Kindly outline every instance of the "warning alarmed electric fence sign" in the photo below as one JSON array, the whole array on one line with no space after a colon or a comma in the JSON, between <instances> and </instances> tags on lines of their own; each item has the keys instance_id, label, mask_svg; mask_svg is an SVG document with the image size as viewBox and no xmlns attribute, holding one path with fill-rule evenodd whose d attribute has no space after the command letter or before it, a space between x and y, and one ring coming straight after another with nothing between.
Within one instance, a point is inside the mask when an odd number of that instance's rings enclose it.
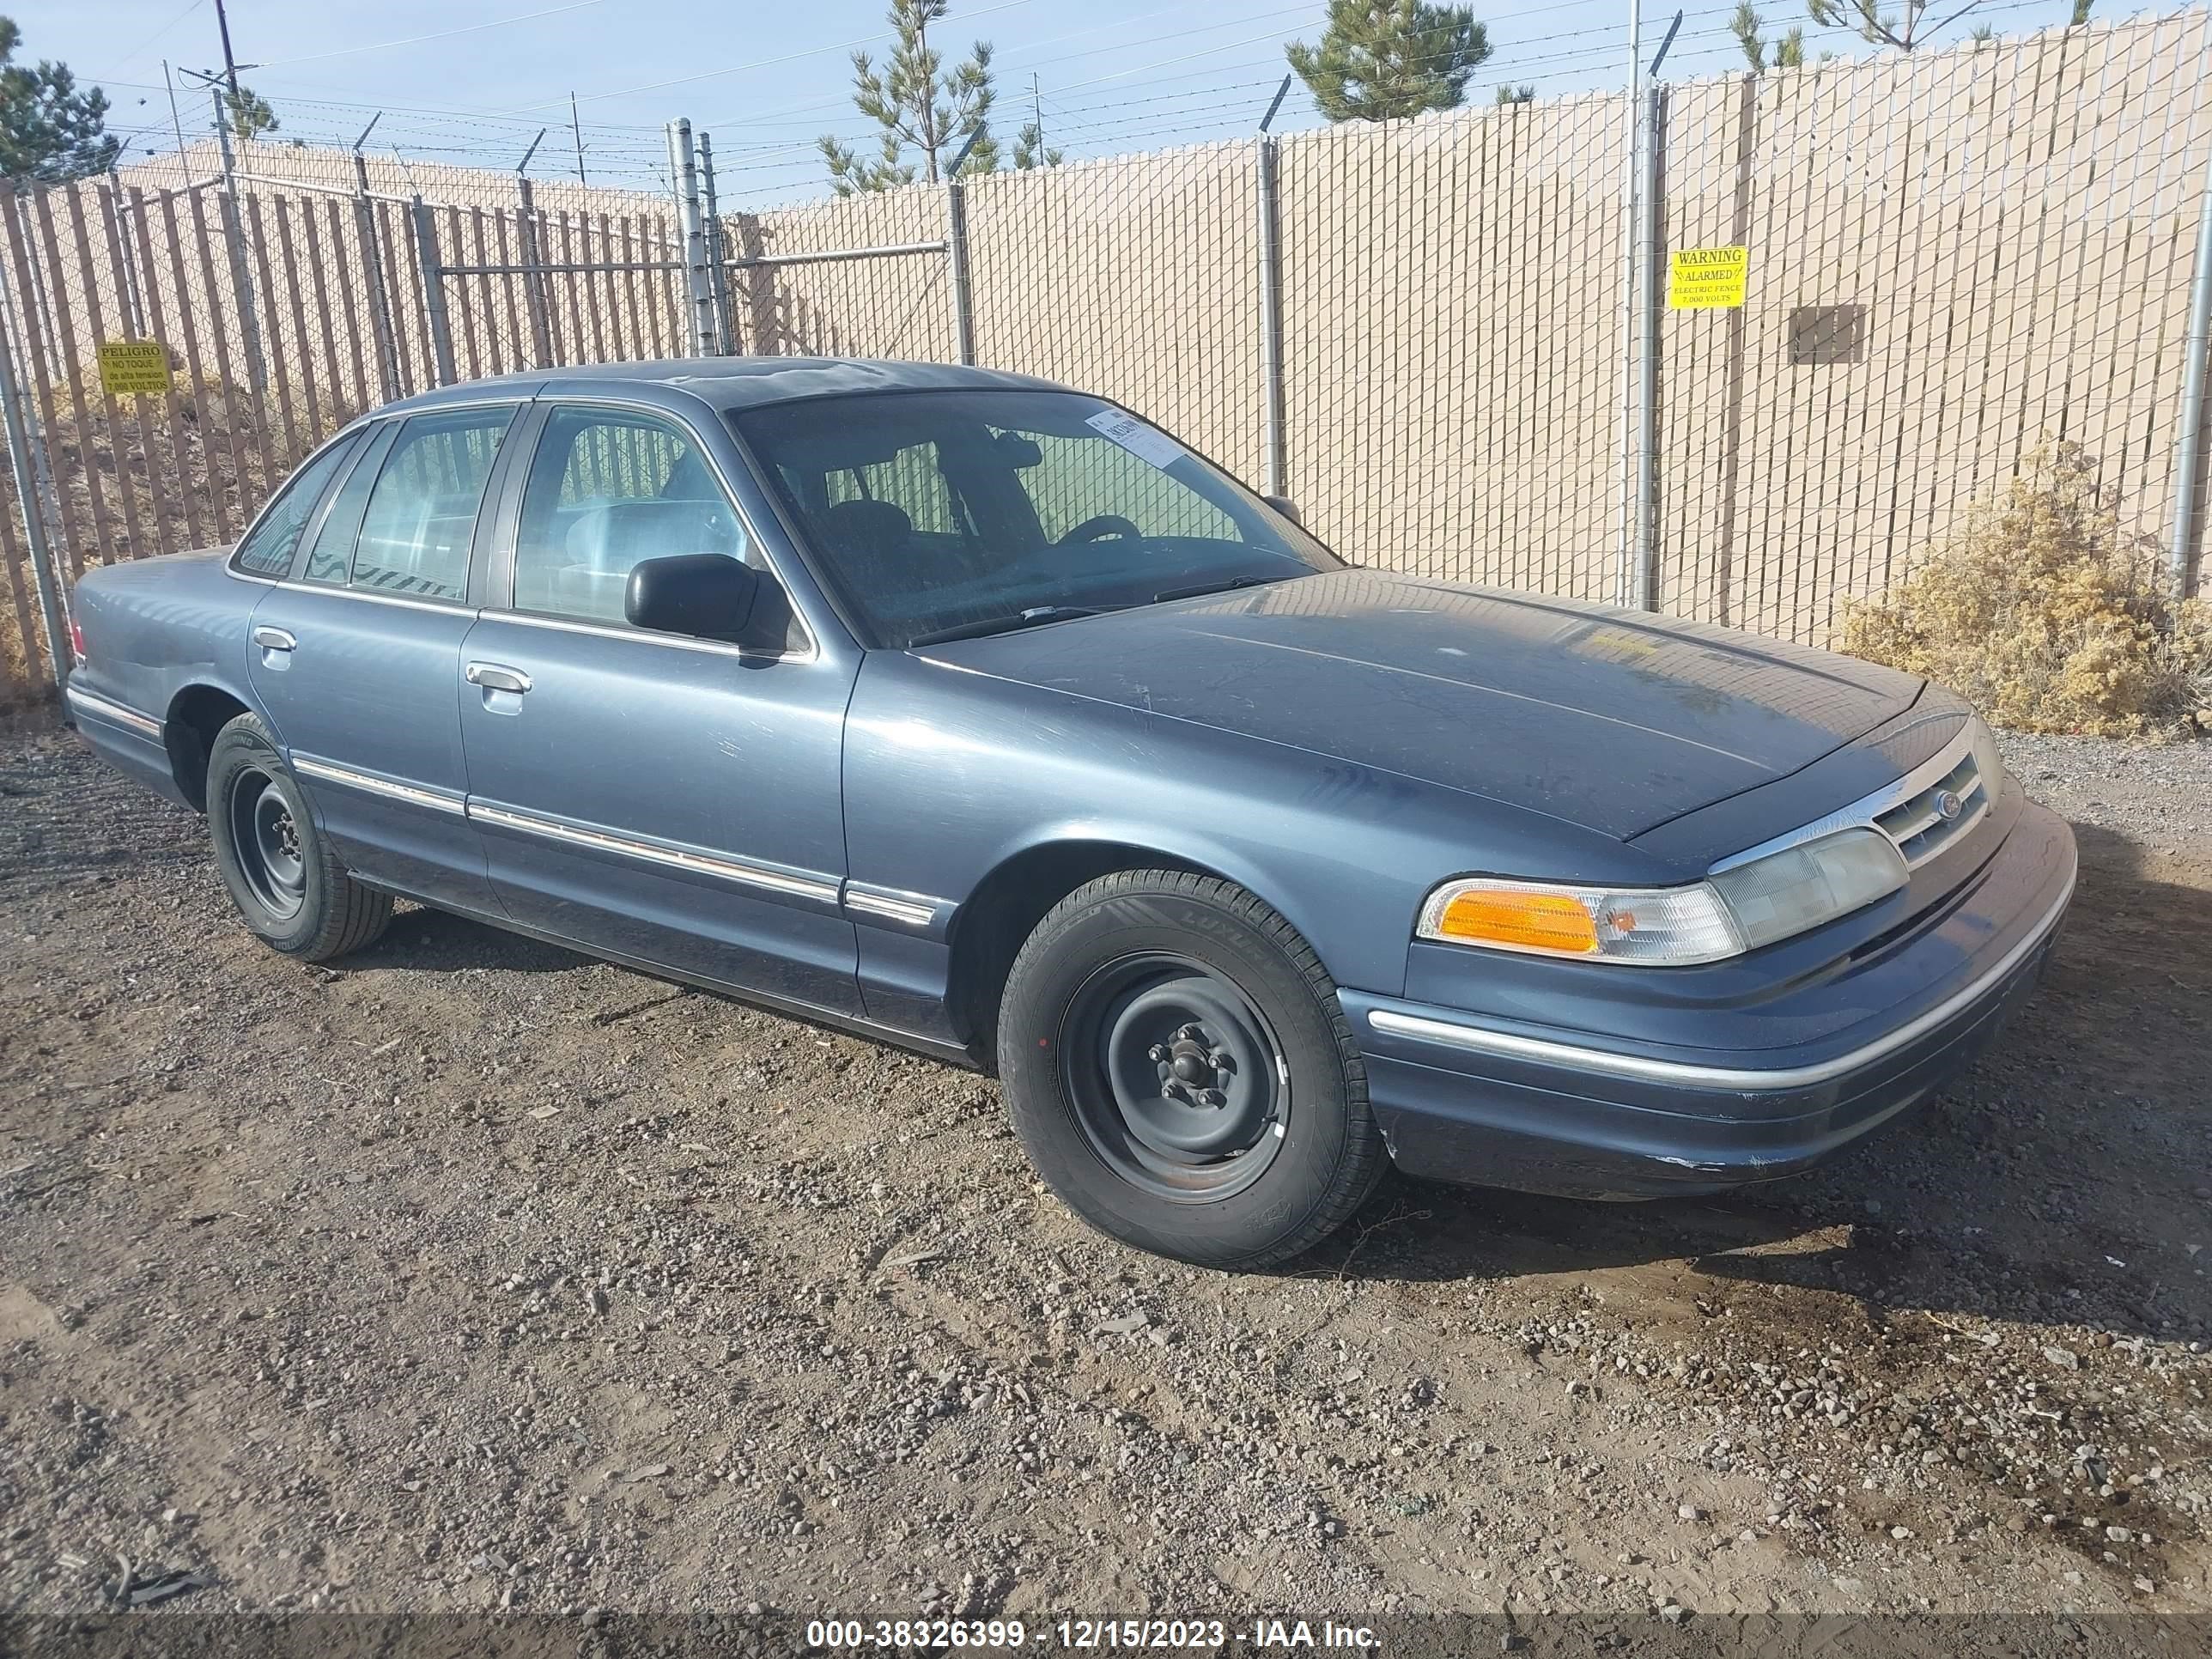
<instances>
[{"instance_id":1,"label":"warning alarmed electric fence sign","mask_svg":"<svg viewBox=\"0 0 2212 1659\"><path fill-rule=\"evenodd\" d=\"M1670 309L1735 308L1744 306L1747 276L1747 246L1737 246L1674 250L1671 259L1668 304Z\"/></svg>"}]
</instances>

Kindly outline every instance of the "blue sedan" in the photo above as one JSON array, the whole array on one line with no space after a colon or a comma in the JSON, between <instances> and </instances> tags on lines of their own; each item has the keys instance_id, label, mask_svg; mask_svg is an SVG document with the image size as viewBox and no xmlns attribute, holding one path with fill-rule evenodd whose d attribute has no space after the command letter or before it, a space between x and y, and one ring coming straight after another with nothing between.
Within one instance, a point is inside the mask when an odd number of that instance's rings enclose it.
<instances>
[{"instance_id":1,"label":"blue sedan","mask_svg":"<svg viewBox=\"0 0 2212 1659\"><path fill-rule=\"evenodd\" d=\"M1015 375L924 365L766 358L638 364L481 381L399 403L356 422L301 465L235 547L97 569L76 588L72 719L109 762L208 815L217 866L246 925L275 950L319 963L368 946L400 896L945 1058L994 1068L1036 1167L1073 1209L1117 1239L1196 1263L1254 1268L1299 1253L1347 1219L1385 1171L1608 1199L1709 1191L1786 1174L1894 1118L1942 1086L2031 989L2075 885L2067 826L2021 796L1979 719L1942 688L1866 664L1702 625L1346 566L1303 529L1289 503L1256 495L1143 418L1103 399Z\"/></svg>"}]
</instances>

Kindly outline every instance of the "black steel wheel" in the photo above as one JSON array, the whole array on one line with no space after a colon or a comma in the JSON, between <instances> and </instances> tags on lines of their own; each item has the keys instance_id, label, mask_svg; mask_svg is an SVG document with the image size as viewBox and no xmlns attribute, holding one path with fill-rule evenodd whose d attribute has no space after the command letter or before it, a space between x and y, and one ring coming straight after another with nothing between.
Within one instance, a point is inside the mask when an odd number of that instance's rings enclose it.
<instances>
[{"instance_id":1,"label":"black steel wheel","mask_svg":"<svg viewBox=\"0 0 2212 1659\"><path fill-rule=\"evenodd\" d=\"M382 933L391 915L391 897L357 883L316 825L309 806L265 726L256 716L245 713L224 726L210 750L206 799L217 868L240 915L252 931L276 951L313 961L327 961L367 945Z\"/></svg>"},{"instance_id":2,"label":"black steel wheel","mask_svg":"<svg viewBox=\"0 0 2212 1659\"><path fill-rule=\"evenodd\" d=\"M1206 1202L1240 1190L1261 1176L1286 1135L1291 1093L1287 1064L1265 1017L1240 987L1196 962L1174 953L1146 953L1105 964L1072 998L1060 1035L1061 1085L1094 1152L1122 1179L1170 1202Z\"/></svg>"},{"instance_id":3,"label":"black steel wheel","mask_svg":"<svg viewBox=\"0 0 2212 1659\"><path fill-rule=\"evenodd\" d=\"M240 767L228 781L226 807L232 816L232 840L237 852L240 877L268 914L281 920L295 916L305 902L307 878L298 825L291 805L272 776L256 767Z\"/></svg>"},{"instance_id":4,"label":"black steel wheel","mask_svg":"<svg viewBox=\"0 0 2212 1659\"><path fill-rule=\"evenodd\" d=\"M1365 1200L1388 1158L1367 1104L1364 1073L1330 980L1313 950L1279 914L1248 891L1215 878L1157 869L1109 874L1069 895L1041 921L1017 956L1004 993L998 1029L998 1060L1012 1121L1040 1174L1068 1206L1106 1234L1155 1253L1212 1267L1258 1268L1292 1257L1335 1230Z\"/></svg>"}]
</instances>

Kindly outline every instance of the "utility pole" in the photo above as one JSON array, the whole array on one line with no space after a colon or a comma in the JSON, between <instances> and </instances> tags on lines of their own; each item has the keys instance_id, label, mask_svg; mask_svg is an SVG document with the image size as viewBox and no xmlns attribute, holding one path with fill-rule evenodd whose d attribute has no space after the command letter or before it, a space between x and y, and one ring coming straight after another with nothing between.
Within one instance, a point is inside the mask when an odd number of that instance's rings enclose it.
<instances>
[{"instance_id":1,"label":"utility pole","mask_svg":"<svg viewBox=\"0 0 2212 1659\"><path fill-rule=\"evenodd\" d=\"M166 58L161 60L165 82L179 155L183 156L185 148L170 64ZM185 171L185 182L189 182L189 167Z\"/></svg>"},{"instance_id":2,"label":"utility pole","mask_svg":"<svg viewBox=\"0 0 2212 1659\"><path fill-rule=\"evenodd\" d=\"M703 131L697 136L699 170L703 198L703 220L710 288L714 301L718 343L722 355L736 355L727 280L727 267L723 251L715 172L710 136Z\"/></svg>"},{"instance_id":3,"label":"utility pole","mask_svg":"<svg viewBox=\"0 0 2212 1659\"><path fill-rule=\"evenodd\" d=\"M580 125L578 115L576 97L572 89L570 96L572 123L572 135L574 138L576 167L580 184L588 185L584 160L584 148L580 136Z\"/></svg>"},{"instance_id":4,"label":"utility pole","mask_svg":"<svg viewBox=\"0 0 2212 1659\"><path fill-rule=\"evenodd\" d=\"M185 73L204 82L210 94L223 185L219 199L222 228L231 268L241 341L246 355L250 388L257 398L265 393L268 385L252 284L245 254L244 217L240 208L230 124L235 106L226 108L220 77L210 73L188 70Z\"/></svg>"},{"instance_id":5,"label":"utility pole","mask_svg":"<svg viewBox=\"0 0 2212 1659\"><path fill-rule=\"evenodd\" d=\"M1044 130L1042 119L1041 91L1037 75L1033 71L1032 82L1033 125L1036 136L1035 147L1041 165L1045 148Z\"/></svg>"},{"instance_id":6,"label":"utility pole","mask_svg":"<svg viewBox=\"0 0 2212 1659\"><path fill-rule=\"evenodd\" d=\"M215 0L215 8L218 21L225 67L225 78L232 104L235 106L239 94L238 75L228 28L224 0Z\"/></svg>"}]
</instances>

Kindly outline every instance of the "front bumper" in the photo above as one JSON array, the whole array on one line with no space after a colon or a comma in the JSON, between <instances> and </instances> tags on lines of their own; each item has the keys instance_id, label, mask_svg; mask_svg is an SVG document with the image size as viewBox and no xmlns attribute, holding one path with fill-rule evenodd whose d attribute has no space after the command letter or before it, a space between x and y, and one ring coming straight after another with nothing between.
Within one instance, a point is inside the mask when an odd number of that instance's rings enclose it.
<instances>
[{"instance_id":1,"label":"front bumper","mask_svg":"<svg viewBox=\"0 0 2212 1659\"><path fill-rule=\"evenodd\" d=\"M1349 991L1340 994L1365 1056L1371 1104L1395 1161L1409 1175L1581 1197L1636 1199L1709 1192L1792 1174L1930 1098L1969 1064L2037 982L2073 893L2077 864L2071 831L2046 809L2027 805L1962 906L1896 947L1899 958L1920 951L1947 969L1915 995L1820 1042L1753 1049L1700 1049L1592 1039L1592 1035ZM1790 994L1774 1000L1786 1027Z\"/></svg>"}]
</instances>

